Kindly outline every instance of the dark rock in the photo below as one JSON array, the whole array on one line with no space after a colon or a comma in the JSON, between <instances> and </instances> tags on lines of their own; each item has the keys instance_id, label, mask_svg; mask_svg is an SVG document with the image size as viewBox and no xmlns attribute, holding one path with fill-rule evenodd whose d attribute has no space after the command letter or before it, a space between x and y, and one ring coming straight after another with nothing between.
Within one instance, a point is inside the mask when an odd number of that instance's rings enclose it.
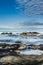
<instances>
[{"instance_id":1,"label":"dark rock","mask_svg":"<svg viewBox=\"0 0 43 65\"><path fill-rule=\"evenodd\" d=\"M7 65L9 63L11 65L11 64L20 65L41 65L43 62L43 55L38 55L40 56L36 55L27 55L29 56L23 55L22 56L20 55L18 56L8 56L2 57L0 61L2 64L6 64Z\"/></svg>"},{"instance_id":2,"label":"dark rock","mask_svg":"<svg viewBox=\"0 0 43 65\"><path fill-rule=\"evenodd\" d=\"M0 40L0 42L10 42L12 40Z\"/></svg>"},{"instance_id":3,"label":"dark rock","mask_svg":"<svg viewBox=\"0 0 43 65\"><path fill-rule=\"evenodd\" d=\"M24 32L19 35L28 36L36 36L40 33L36 32Z\"/></svg>"},{"instance_id":4,"label":"dark rock","mask_svg":"<svg viewBox=\"0 0 43 65\"><path fill-rule=\"evenodd\" d=\"M0 33L5 35L6 34L12 34L12 32L4 32Z\"/></svg>"},{"instance_id":5,"label":"dark rock","mask_svg":"<svg viewBox=\"0 0 43 65\"><path fill-rule=\"evenodd\" d=\"M15 41L15 43L22 43L22 41Z\"/></svg>"},{"instance_id":6,"label":"dark rock","mask_svg":"<svg viewBox=\"0 0 43 65\"><path fill-rule=\"evenodd\" d=\"M31 44L26 47L29 49L36 49L43 50L43 45L34 45L32 44L31 46Z\"/></svg>"},{"instance_id":7,"label":"dark rock","mask_svg":"<svg viewBox=\"0 0 43 65\"><path fill-rule=\"evenodd\" d=\"M20 51L26 49L28 47L24 44L10 44L12 45L8 44L4 44L6 45L1 45L0 48L0 56L13 55L18 54L16 55L20 54Z\"/></svg>"},{"instance_id":8,"label":"dark rock","mask_svg":"<svg viewBox=\"0 0 43 65\"><path fill-rule=\"evenodd\" d=\"M3 32L0 34L11 36L17 36L11 32Z\"/></svg>"}]
</instances>

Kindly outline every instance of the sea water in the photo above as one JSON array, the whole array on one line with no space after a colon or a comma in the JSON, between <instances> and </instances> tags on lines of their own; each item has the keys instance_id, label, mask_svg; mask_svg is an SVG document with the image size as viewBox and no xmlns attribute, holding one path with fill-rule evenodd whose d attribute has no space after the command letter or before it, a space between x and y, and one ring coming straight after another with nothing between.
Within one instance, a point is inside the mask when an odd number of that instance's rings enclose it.
<instances>
[{"instance_id":1,"label":"sea water","mask_svg":"<svg viewBox=\"0 0 43 65\"><path fill-rule=\"evenodd\" d=\"M5 29L7 28L3 29L5 28L1 29L0 28L0 40L12 40L8 42L0 42L0 44L4 43L9 44L15 44L16 41L20 41L24 44L28 45L32 44L37 45L43 44L43 36L39 37L41 36L30 36L24 37L20 35L20 33L25 32L38 32L42 34L43 34L43 28L42 27L38 28L40 27L36 28L31 28L33 27L29 28L26 28L14 29L15 28L11 29ZM37 55L40 54L38 55L43 54L43 51L37 50L31 50L27 49L29 50L25 49L27 50L21 51L21 54L37 54ZM12 32L14 34L19 34L14 36L2 35L1 33L3 32ZM32 53L32 52L33 52L34 53Z\"/></svg>"}]
</instances>

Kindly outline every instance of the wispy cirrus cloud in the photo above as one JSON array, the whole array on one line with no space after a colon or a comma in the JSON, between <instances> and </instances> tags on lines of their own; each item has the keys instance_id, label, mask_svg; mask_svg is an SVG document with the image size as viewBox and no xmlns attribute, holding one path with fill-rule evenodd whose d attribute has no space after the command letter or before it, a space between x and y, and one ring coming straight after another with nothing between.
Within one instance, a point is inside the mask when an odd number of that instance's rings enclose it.
<instances>
[{"instance_id":1,"label":"wispy cirrus cloud","mask_svg":"<svg viewBox=\"0 0 43 65\"><path fill-rule=\"evenodd\" d=\"M16 0L17 4L18 4L17 9L18 10L22 11L23 13L29 16L30 15L43 15L43 0Z\"/></svg>"}]
</instances>

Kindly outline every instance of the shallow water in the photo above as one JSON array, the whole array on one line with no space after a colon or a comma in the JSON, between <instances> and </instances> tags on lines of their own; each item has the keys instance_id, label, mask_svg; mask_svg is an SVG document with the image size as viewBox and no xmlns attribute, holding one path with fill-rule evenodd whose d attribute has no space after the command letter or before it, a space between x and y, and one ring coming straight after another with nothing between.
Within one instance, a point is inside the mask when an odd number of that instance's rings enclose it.
<instances>
[{"instance_id":1,"label":"shallow water","mask_svg":"<svg viewBox=\"0 0 43 65\"><path fill-rule=\"evenodd\" d=\"M38 50L26 49L27 50L23 50L19 53L21 54L26 55L39 55L43 54L43 51L39 50Z\"/></svg>"},{"instance_id":2,"label":"shallow water","mask_svg":"<svg viewBox=\"0 0 43 65\"><path fill-rule=\"evenodd\" d=\"M29 36L25 37L18 35L12 36L4 35L0 34L0 40L11 40L8 42L0 42L0 44L4 43L9 44L15 44L16 41L20 41L24 44L28 45L32 44L37 45L43 44L43 36L42 38L39 36ZM33 54L34 55L39 55L43 54L43 51L39 50L26 49L26 50L21 51L20 54L24 54L29 55Z\"/></svg>"},{"instance_id":3,"label":"shallow water","mask_svg":"<svg viewBox=\"0 0 43 65\"><path fill-rule=\"evenodd\" d=\"M18 35L13 36L3 35L0 34L0 40L12 40L10 42L6 42L8 44L13 44L17 41L20 41L24 43L22 44L30 45L28 44L40 45L38 44L43 44L43 38L41 38L37 36L29 36L25 37ZM4 43L4 42L0 42L0 43Z\"/></svg>"}]
</instances>

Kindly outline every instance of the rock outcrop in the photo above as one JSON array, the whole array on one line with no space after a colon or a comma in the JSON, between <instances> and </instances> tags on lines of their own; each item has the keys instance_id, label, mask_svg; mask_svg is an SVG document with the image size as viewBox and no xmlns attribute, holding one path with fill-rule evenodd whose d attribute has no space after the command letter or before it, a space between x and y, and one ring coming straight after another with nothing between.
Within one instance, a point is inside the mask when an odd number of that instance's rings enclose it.
<instances>
[{"instance_id":1,"label":"rock outcrop","mask_svg":"<svg viewBox=\"0 0 43 65\"><path fill-rule=\"evenodd\" d=\"M12 35L12 32L2 32L1 34L5 35L5 34L9 35L8 34Z\"/></svg>"},{"instance_id":2,"label":"rock outcrop","mask_svg":"<svg viewBox=\"0 0 43 65\"><path fill-rule=\"evenodd\" d=\"M18 43L20 44L10 44L12 45L8 44L2 44L4 45L0 44L0 57L3 56L9 55L13 55L18 54L16 55L20 54L20 51L26 49L28 47L26 45L21 43L22 44Z\"/></svg>"},{"instance_id":3,"label":"rock outcrop","mask_svg":"<svg viewBox=\"0 0 43 65\"><path fill-rule=\"evenodd\" d=\"M42 65L43 61L43 55L37 56L39 55L33 55L25 56L27 55L24 55L20 56L7 56L3 57L0 59L0 63L4 64L8 64L9 62L9 64L22 65Z\"/></svg>"},{"instance_id":4,"label":"rock outcrop","mask_svg":"<svg viewBox=\"0 0 43 65\"><path fill-rule=\"evenodd\" d=\"M24 32L19 35L28 36L36 36L40 33L36 32Z\"/></svg>"}]
</instances>

